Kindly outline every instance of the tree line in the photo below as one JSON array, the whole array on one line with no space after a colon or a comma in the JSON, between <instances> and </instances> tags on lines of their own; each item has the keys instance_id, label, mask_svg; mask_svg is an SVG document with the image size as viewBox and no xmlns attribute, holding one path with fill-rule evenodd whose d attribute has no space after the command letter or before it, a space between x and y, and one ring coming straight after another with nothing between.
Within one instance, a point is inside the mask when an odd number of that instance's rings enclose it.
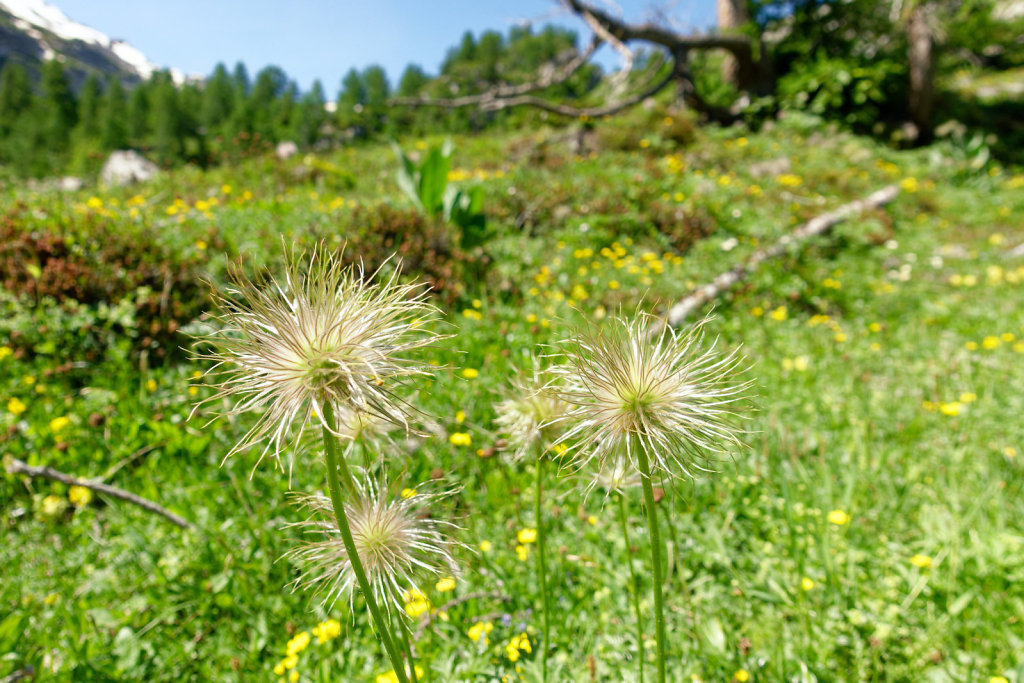
<instances>
[{"instance_id":1,"label":"tree line","mask_svg":"<svg viewBox=\"0 0 1024 683\"><path fill-rule=\"evenodd\" d=\"M117 77L104 80L94 74L75 93L60 61L54 59L43 63L38 84L31 82L24 65L9 59L0 71L0 163L22 177L58 174L88 175L95 173L112 150L135 148L165 167L188 162L205 167L266 150L287 139L305 148L379 134L423 134L437 131L464 132L498 124L519 125L537 112L497 112L446 111L388 106L392 96L439 96L483 90L498 82L522 78L575 47L578 36L570 30L548 26L538 31L517 26L506 35L490 30L477 37L467 31L459 45L450 49L436 77L411 63L393 85L382 67L375 65L347 71L331 108L320 80L304 93L279 66L267 66L251 78L242 62L231 69L221 63L205 81L175 84L168 72L160 72L128 90ZM595 66L573 83L562 85L553 96L583 96L601 77Z\"/></svg>"}]
</instances>

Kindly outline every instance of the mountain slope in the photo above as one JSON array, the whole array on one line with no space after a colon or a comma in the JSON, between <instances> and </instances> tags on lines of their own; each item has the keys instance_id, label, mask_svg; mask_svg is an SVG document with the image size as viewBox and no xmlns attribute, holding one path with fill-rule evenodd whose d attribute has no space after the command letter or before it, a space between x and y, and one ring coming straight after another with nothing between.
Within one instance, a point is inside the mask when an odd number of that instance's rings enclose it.
<instances>
[{"instance_id":1,"label":"mountain slope","mask_svg":"<svg viewBox=\"0 0 1024 683\"><path fill-rule=\"evenodd\" d=\"M149 77L158 67L147 59L143 53L127 42L112 39L99 31L71 20L58 8L41 0L0 0L0 67L9 59L22 63L34 77L38 75L40 65L47 60L55 58L63 60L73 87L79 87L90 74L96 74L105 80L115 76L129 86ZM184 80L183 74L172 69L172 75L178 83Z\"/></svg>"}]
</instances>

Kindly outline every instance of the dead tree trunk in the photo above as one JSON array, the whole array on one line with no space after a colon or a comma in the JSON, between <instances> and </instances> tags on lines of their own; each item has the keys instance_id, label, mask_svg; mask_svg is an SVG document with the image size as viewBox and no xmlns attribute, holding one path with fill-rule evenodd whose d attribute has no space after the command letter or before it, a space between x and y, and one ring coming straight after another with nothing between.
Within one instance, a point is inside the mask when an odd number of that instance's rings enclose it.
<instances>
[{"instance_id":1,"label":"dead tree trunk","mask_svg":"<svg viewBox=\"0 0 1024 683\"><path fill-rule=\"evenodd\" d=\"M917 130L917 143L924 144L932 139L932 120L935 93L934 89L935 73L934 40L933 18L927 3L918 3L911 11L907 21L909 84L909 112L911 120Z\"/></svg>"},{"instance_id":2,"label":"dead tree trunk","mask_svg":"<svg viewBox=\"0 0 1024 683\"><path fill-rule=\"evenodd\" d=\"M717 0L716 4L718 25L719 32L723 34L733 34L749 20L746 4L745 0ZM744 74L736 57L731 54L727 54L722 65L723 79L739 89L748 89L750 84L744 83L743 78Z\"/></svg>"}]
</instances>

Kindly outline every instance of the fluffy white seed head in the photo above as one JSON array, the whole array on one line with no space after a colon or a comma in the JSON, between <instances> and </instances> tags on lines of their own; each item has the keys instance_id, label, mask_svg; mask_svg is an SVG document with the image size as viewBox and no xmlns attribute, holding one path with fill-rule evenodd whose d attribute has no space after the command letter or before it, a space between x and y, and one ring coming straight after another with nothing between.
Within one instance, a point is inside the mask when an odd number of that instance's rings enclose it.
<instances>
[{"instance_id":1,"label":"fluffy white seed head","mask_svg":"<svg viewBox=\"0 0 1024 683\"><path fill-rule=\"evenodd\" d=\"M497 404L495 421L502 433L506 434L513 447L513 460L520 460L555 436L559 430L555 423L570 407L561 397L556 386L557 379L550 371L542 369L539 361L535 358L532 363L532 369L514 378L506 394L507 398Z\"/></svg>"},{"instance_id":2,"label":"fluffy white seed head","mask_svg":"<svg viewBox=\"0 0 1024 683\"><path fill-rule=\"evenodd\" d=\"M431 510L439 500L451 495L452 491L433 492L425 485L405 490L403 494L389 498L381 486L356 482L360 492L344 505L356 550L376 601L390 611L393 607L402 612L405 596L417 591L417 580L430 576L448 576L458 573L452 552L456 544L451 537L455 524L433 518ZM288 551L284 557L292 559L300 566L301 576L292 583L294 588L309 589L321 595L325 604L331 606L340 598L347 596L351 605L358 583L334 516L331 501L322 494L298 496L299 503L311 512L309 520L293 525L318 538Z\"/></svg>"},{"instance_id":3,"label":"fluffy white seed head","mask_svg":"<svg viewBox=\"0 0 1024 683\"><path fill-rule=\"evenodd\" d=\"M368 278L361 267L345 267L337 255L320 246L303 259L289 254L283 280L267 279L254 282L237 275L231 288L218 295L220 329L198 339L196 357L214 363L206 379L219 390L202 404L225 408L221 415L230 416L250 411L261 413L256 422L227 455L266 442L261 459L268 454L281 467L283 447L290 442L298 443L305 427L315 420L343 438L349 435L324 419L326 408L340 418L361 414L361 420L379 420L408 428L411 408L398 395L404 384L411 376L427 374L429 366L408 358L407 353L432 343L436 336L424 327L436 314L436 309L425 301L423 287L399 283L397 271L386 279L379 270ZM294 462L294 454L288 457L289 473Z\"/></svg>"},{"instance_id":4,"label":"fluffy white seed head","mask_svg":"<svg viewBox=\"0 0 1024 683\"><path fill-rule=\"evenodd\" d=\"M572 407L563 419L567 426L564 438L580 467L594 460L604 468L622 454L633 468L638 468L638 449L643 449L652 471L672 476L692 477L697 470L708 470L711 455L738 443L742 430L735 425L737 403L742 401L751 382L736 381L744 360L735 352L720 354L713 343L704 349L704 320L682 333L664 328L659 318L640 311L632 320L619 317L608 320L605 327L578 334L563 344L568 363L559 370L566 381L561 395Z\"/></svg>"}]
</instances>

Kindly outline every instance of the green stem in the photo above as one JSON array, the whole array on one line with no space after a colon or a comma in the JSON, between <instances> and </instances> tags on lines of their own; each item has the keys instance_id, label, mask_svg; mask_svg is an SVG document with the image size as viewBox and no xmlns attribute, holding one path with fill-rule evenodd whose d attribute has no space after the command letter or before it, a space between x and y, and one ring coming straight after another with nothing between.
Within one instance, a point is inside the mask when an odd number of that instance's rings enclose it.
<instances>
[{"instance_id":1,"label":"green stem","mask_svg":"<svg viewBox=\"0 0 1024 683\"><path fill-rule=\"evenodd\" d=\"M325 445L325 459L329 492L337 524L345 546L346 552L376 629L383 643L400 683L409 683L401 657L392 640L388 626L376 602L357 552L344 507L344 501L338 474L340 470L352 495L358 495L354 480L344 458L338 458L338 438L324 425L323 434ZM324 418L330 424L334 424L333 411L329 404L324 403Z\"/></svg>"},{"instance_id":2,"label":"green stem","mask_svg":"<svg viewBox=\"0 0 1024 683\"><path fill-rule=\"evenodd\" d=\"M636 444L636 450L642 482L643 493L649 530L653 570L658 679L658 683L665 683L666 679L665 663L666 655L666 633L663 602L663 585L661 549L661 543L654 498L650 468L647 453L640 444Z\"/></svg>"},{"instance_id":3,"label":"green stem","mask_svg":"<svg viewBox=\"0 0 1024 683\"><path fill-rule=\"evenodd\" d=\"M341 469L343 476L341 483L345 486L347 493L353 497L357 497L359 493L354 480L348 467L347 462L343 454L339 454L339 439L326 426L322 426L326 457L328 462L333 461L339 464L327 472L330 481L331 471L337 476L337 469ZM333 427L336 425L333 407L330 403L325 401L322 406L325 422ZM338 507L335 503L335 512L338 516ZM332 495L332 503L335 502Z\"/></svg>"},{"instance_id":4,"label":"green stem","mask_svg":"<svg viewBox=\"0 0 1024 683\"><path fill-rule=\"evenodd\" d=\"M411 645L412 640L406 623L403 617L399 616L400 630L402 637L402 641L409 667L409 675L411 679L411 683L418 683L418 678L416 672L416 668L413 662L413 657Z\"/></svg>"},{"instance_id":5,"label":"green stem","mask_svg":"<svg viewBox=\"0 0 1024 683\"><path fill-rule=\"evenodd\" d=\"M536 472L535 521L537 532L538 564L537 564L543 603L543 638L541 645L542 680L546 683L547 677L548 653L550 642L550 632L549 621L550 607L546 579L546 551L544 527L542 514L543 476L545 458L542 452L537 461Z\"/></svg>"},{"instance_id":6,"label":"green stem","mask_svg":"<svg viewBox=\"0 0 1024 683\"><path fill-rule=\"evenodd\" d=\"M626 496L620 492L616 495L619 500L619 512L621 529L626 546L627 562L629 568L631 584L631 594L637 625L637 643L639 667L639 683L644 683L644 666L643 623L639 601L639 586L632 560L629 541Z\"/></svg>"}]
</instances>

